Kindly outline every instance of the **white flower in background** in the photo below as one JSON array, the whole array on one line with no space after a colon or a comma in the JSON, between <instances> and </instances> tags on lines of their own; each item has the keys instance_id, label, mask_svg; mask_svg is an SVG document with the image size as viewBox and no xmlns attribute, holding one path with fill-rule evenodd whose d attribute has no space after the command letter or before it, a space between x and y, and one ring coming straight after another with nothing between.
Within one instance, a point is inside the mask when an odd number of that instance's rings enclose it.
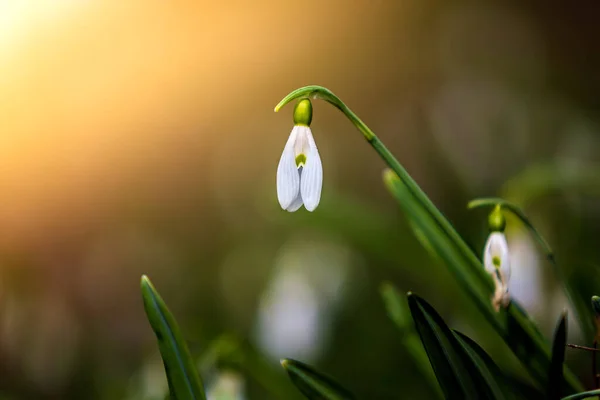
<instances>
[{"instance_id":1,"label":"white flower in background","mask_svg":"<svg viewBox=\"0 0 600 400\"><path fill-rule=\"evenodd\" d=\"M323 173L321 160L310 128L312 117L312 106L310 100L303 99L296 104L294 111L294 126L283 151L277 170L277 192L279 203L283 209L292 212L298 210L303 204L307 210L312 212L318 206L321 194Z\"/></svg>"},{"instance_id":2,"label":"white flower in background","mask_svg":"<svg viewBox=\"0 0 600 400\"><path fill-rule=\"evenodd\" d=\"M501 207L498 203L488 217L488 226L491 233L488 238L484 250L483 261L486 272L491 276L494 282L495 288L494 294L492 298L492 304L497 313L501 307L507 307L510 302L510 297L508 291L508 285L510 277L510 261L508 245L504 233L506 221L502 213Z\"/></svg>"},{"instance_id":3,"label":"white flower in background","mask_svg":"<svg viewBox=\"0 0 600 400\"><path fill-rule=\"evenodd\" d=\"M362 279L355 280L360 258L345 244L329 239L325 236L318 239L306 238L301 233L285 244L276 260L269 282L261 296L255 322L253 340L258 349L273 362L279 362L282 356L296 358L308 362L314 361L324 354L333 339L335 323L342 307L347 306L347 302L352 300L351 292L357 289Z\"/></svg>"},{"instance_id":4,"label":"white flower in background","mask_svg":"<svg viewBox=\"0 0 600 400\"><path fill-rule=\"evenodd\" d=\"M495 292L491 302L497 312L501 306L506 307L510 300L508 289L508 284L510 277L510 260L508 246L504 233L498 231L494 231L489 235L484 252L484 265L486 270L493 278L495 285Z\"/></svg>"},{"instance_id":5,"label":"white flower in background","mask_svg":"<svg viewBox=\"0 0 600 400\"><path fill-rule=\"evenodd\" d=\"M208 386L206 396L208 400L242 400L246 398L245 393L245 383L242 376L236 372L228 370L224 370L219 373L215 381Z\"/></svg>"}]
</instances>

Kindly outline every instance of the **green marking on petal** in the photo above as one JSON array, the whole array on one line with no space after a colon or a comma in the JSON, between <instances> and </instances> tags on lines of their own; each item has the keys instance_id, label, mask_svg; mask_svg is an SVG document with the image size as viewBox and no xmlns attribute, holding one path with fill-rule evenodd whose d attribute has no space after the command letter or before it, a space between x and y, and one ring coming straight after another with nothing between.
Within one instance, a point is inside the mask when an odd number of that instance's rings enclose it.
<instances>
[{"instance_id":1,"label":"green marking on petal","mask_svg":"<svg viewBox=\"0 0 600 400\"><path fill-rule=\"evenodd\" d=\"M299 167L305 165L306 161L306 157L305 154L301 153L302 154L297 155L295 160L297 167Z\"/></svg>"},{"instance_id":2,"label":"green marking on petal","mask_svg":"<svg viewBox=\"0 0 600 400\"><path fill-rule=\"evenodd\" d=\"M501 262L500 257L496 256L494 256L493 258L492 256L492 261L493 265L497 268L500 268L501 264Z\"/></svg>"}]
</instances>

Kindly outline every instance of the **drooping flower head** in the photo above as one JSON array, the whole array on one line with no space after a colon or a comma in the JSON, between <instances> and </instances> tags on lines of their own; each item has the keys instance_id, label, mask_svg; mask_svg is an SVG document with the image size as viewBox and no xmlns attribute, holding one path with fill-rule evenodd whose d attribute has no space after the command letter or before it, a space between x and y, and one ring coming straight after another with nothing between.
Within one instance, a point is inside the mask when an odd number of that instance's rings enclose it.
<instances>
[{"instance_id":1,"label":"drooping flower head","mask_svg":"<svg viewBox=\"0 0 600 400\"><path fill-rule=\"evenodd\" d=\"M505 227L505 220L501 212L500 207L496 207L496 209L491 213L488 221L491 232L486 243L484 253L484 266L486 270L494 280L495 288L495 292L491 302L497 312L501 306L506 307L510 301L510 297L508 291L508 284L511 272L509 250L506 238L503 232Z\"/></svg>"},{"instance_id":2,"label":"drooping flower head","mask_svg":"<svg viewBox=\"0 0 600 400\"><path fill-rule=\"evenodd\" d=\"M283 151L277 170L277 188L278 200L282 208L290 212L297 211L303 204L308 211L314 211L319 203L321 194L323 173L321 160L310 128L312 117L312 105L309 99L301 99L294 108L294 126Z\"/></svg>"}]
</instances>

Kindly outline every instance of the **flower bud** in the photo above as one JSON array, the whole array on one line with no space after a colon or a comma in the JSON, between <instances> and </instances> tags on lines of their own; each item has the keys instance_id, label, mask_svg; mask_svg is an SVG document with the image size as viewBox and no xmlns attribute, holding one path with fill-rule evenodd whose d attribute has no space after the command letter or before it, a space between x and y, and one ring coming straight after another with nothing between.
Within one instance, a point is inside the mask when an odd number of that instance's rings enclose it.
<instances>
[{"instance_id":1,"label":"flower bud","mask_svg":"<svg viewBox=\"0 0 600 400\"><path fill-rule=\"evenodd\" d=\"M294 125L299 125L310 126L312 119L312 102L306 98L299 101L295 106L293 116Z\"/></svg>"},{"instance_id":2,"label":"flower bud","mask_svg":"<svg viewBox=\"0 0 600 400\"><path fill-rule=\"evenodd\" d=\"M500 205L496 205L494 209L490 214L488 218L488 227L491 232L502 232L505 230L506 222L505 218L502 212Z\"/></svg>"}]
</instances>

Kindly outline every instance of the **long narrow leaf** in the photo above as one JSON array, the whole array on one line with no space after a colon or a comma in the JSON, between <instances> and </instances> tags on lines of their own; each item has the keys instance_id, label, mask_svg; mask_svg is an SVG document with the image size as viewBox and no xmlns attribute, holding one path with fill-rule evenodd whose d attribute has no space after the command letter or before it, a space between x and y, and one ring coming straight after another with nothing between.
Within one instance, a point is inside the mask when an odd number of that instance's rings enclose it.
<instances>
[{"instance_id":1,"label":"long narrow leaf","mask_svg":"<svg viewBox=\"0 0 600 400\"><path fill-rule=\"evenodd\" d=\"M483 373L482 374L491 386L497 387L498 390L502 392L504 397L530 400L545 399L544 393L528 384L506 374L498 366L489 355L477 343L467 336L457 331L453 331L473 361Z\"/></svg>"},{"instance_id":2,"label":"long narrow leaf","mask_svg":"<svg viewBox=\"0 0 600 400\"><path fill-rule=\"evenodd\" d=\"M548 375L548 399L560 399L562 391L563 366L564 362L567 337L567 317L566 312L564 312L559 322L555 331L553 344L552 347L552 357Z\"/></svg>"},{"instance_id":3,"label":"long narrow leaf","mask_svg":"<svg viewBox=\"0 0 600 400\"><path fill-rule=\"evenodd\" d=\"M145 274L141 279L141 289L144 306L149 322L157 337L159 348L164 364L171 395L175 400L206 400L203 384L195 367L187 346L179 330L177 323L161 297Z\"/></svg>"},{"instance_id":4,"label":"long narrow leaf","mask_svg":"<svg viewBox=\"0 0 600 400\"><path fill-rule=\"evenodd\" d=\"M386 282L381 285L380 292L389 316L401 332L401 340L408 354L411 356L414 363L424 377L429 383L433 390L441 397L442 395L435 375L428 358L427 354L410 318L410 310L404 296L401 296L397 289L391 284Z\"/></svg>"},{"instance_id":5,"label":"long narrow leaf","mask_svg":"<svg viewBox=\"0 0 600 400\"><path fill-rule=\"evenodd\" d=\"M332 378L315 370L313 367L292 359L282 359L281 364L288 374L295 386L304 394L306 398L313 400L351 400L356 398L350 391L343 387Z\"/></svg>"},{"instance_id":6,"label":"long narrow leaf","mask_svg":"<svg viewBox=\"0 0 600 400\"><path fill-rule=\"evenodd\" d=\"M594 390L578 393L565 397L563 397L562 400L580 400L592 398L598 398L600 395L600 389L596 389Z\"/></svg>"},{"instance_id":7,"label":"long narrow leaf","mask_svg":"<svg viewBox=\"0 0 600 400\"><path fill-rule=\"evenodd\" d=\"M408 302L414 322L443 392L447 399L486 399L503 398L500 391L490 387L483 377L482 373L472 361L464 348L433 307L415 294L409 293Z\"/></svg>"},{"instance_id":8,"label":"long narrow leaf","mask_svg":"<svg viewBox=\"0 0 600 400\"><path fill-rule=\"evenodd\" d=\"M591 342L594 338L596 334L596 326L592 311L589 306L589 298L596 293L598 287L600 287L600 269L595 265L579 265L570 272L562 282L565 287L569 302L573 307L577 321L582 329L584 334L584 342Z\"/></svg>"},{"instance_id":9,"label":"long narrow leaf","mask_svg":"<svg viewBox=\"0 0 600 400\"><path fill-rule=\"evenodd\" d=\"M493 399L506 399L509 391L505 385L503 384L501 371L491 360L487 359L484 360L482 352L485 353L476 343L466 336L456 332L454 332L458 340L469 356L471 360L479 370L483 379L490 388L493 394Z\"/></svg>"}]
</instances>

